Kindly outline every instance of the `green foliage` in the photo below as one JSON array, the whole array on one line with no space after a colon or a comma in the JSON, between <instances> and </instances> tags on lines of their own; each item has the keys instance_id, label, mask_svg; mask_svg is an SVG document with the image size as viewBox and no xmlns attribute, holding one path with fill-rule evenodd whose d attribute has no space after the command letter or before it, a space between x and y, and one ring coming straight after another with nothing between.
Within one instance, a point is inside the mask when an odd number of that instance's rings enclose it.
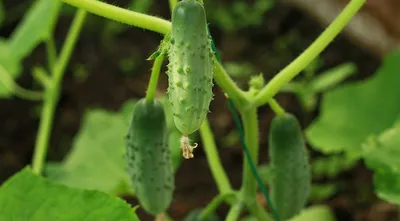
<instances>
[{"instance_id":1,"label":"green foliage","mask_svg":"<svg viewBox=\"0 0 400 221\"><path fill-rule=\"evenodd\" d=\"M356 66L351 63L344 63L323 72L316 76L316 71L319 69L322 62L321 59L316 59L303 71L304 77L300 80L291 82L284 87L281 91L288 92L292 92L296 95L306 111L312 111L316 108L317 104L317 97L319 93L324 92L332 88L337 85L356 72Z\"/></svg>"},{"instance_id":2,"label":"green foliage","mask_svg":"<svg viewBox=\"0 0 400 221\"><path fill-rule=\"evenodd\" d=\"M374 171L374 182L376 191L379 197L389 202L400 205L400 134L400 121L397 121L395 125L381 133L377 138L373 138L363 146L363 157L368 167Z\"/></svg>"},{"instance_id":3,"label":"green foliage","mask_svg":"<svg viewBox=\"0 0 400 221\"><path fill-rule=\"evenodd\" d=\"M62 163L55 163L49 164L46 173L49 178L59 183L69 186L82 188L99 190L113 194L131 194L129 177L126 171L125 148L124 138L128 125L131 109L134 105L136 101L133 100L128 102L122 107L120 112L111 112L104 110L90 110L85 114L81 128L73 143L73 147Z\"/></svg>"},{"instance_id":4,"label":"green foliage","mask_svg":"<svg viewBox=\"0 0 400 221\"><path fill-rule=\"evenodd\" d=\"M320 205L315 205L305 209L298 215L289 220L290 221L309 221L313 220L328 221L336 221L335 215L334 214L328 206Z\"/></svg>"},{"instance_id":5,"label":"green foliage","mask_svg":"<svg viewBox=\"0 0 400 221\"><path fill-rule=\"evenodd\" d=\"M344 155L328 155L330 156L316 158L312 163L312 167L313 177L317 179L328 178L333 178L340 174L340 173L344 171L352 168L357 162L357 160L348 157Z\"/></svg>"},{"instance_id":6,"label":"green foliage","mask_svg":"<svg viewBox=\"0 0 400 221\"><path fill-rule=\"evenodd\" d=\"M103 220L140 221L128 203L117 198L98 191L81 190L67 187L53 183L43 178L32 173L29 168L25 168L5 182L0 189L0 207L2 212L0 214L0 220L25 221L42 221L47 220L68 221L75 220L98 221Z\"/></svg>"},{"instance_id":7,"label":"green foliage","mask_svg":"<svg viewBox=\"0 0 400 221\"><path fill-rule=\"evenodd\" d=\"M231 31L237 30L246 27L259 25L263 21L263 17L264 13L271 9L274 5L274 0L258 0L251 3L244 1L239 0L231 1L220 1L204 0L204 3L207 9L207 16L212 24L217 24L221 28L226 30Z\"/></svg>"},{"instance_id":8,"label":"green foliage","mask_svg":"<svg viewBox=\"0 0 400 221\"><path fill-rule=\"evenodd\" d=\"M400 53L396 52L388 56L385 60L382 66L374 76L364 81L349 83L324 94L321 109L321 115L306 129L306 137L314 149L319 150L325 153L338 153L342 152L358 157L361 153L361 146L369 136L379 134L386 129L392 126L400 112L400 93L398 93L398 82L400 82L400 76L398 73L398 65L400 61Z\"/></svg>"},{"instance_id":9,"label":"green foliage","mask_svg":"<svg viewBox=\"0 0 400 221\"><path fill-rule=\"evenodd\" d=\"M31 53L32 50L42 42L48 39L52 34L53 28L56 22L61 3L60 1L39 0L34 2L34 3L10 37L9 41L0 41L0 63L8 72L13 78L18 77L22 69L20 66L24 58ZM0 97L8 97L10 96L9 92L5 90L4 86L0 82Z\"/></svg>"}]
</instances>

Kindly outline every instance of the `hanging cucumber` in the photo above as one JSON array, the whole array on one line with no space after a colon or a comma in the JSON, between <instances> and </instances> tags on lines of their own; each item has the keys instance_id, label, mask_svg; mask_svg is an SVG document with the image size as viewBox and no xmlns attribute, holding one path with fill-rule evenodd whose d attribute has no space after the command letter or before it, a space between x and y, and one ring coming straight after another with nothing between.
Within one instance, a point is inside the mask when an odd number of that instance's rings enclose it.
<instances>
[{"instance_id":1,"label":"hanging cucumber","mask_svg":"<svg viewBox=\"0 0 400 221\"><path fill-rule=\"evenodd\" d=\"M295 116L291 114L286 113L282 116L276 116L271 123L269 139L269 152L272 175L270 183L272 203L274 207L279 214L282 220L287 220L299 213L303 208L307 202L310 191L311 181L311 174L309 162L301 127Z\"/></svg>"},{"instance_id":2,"label":"hanging cucumber","mask_svg":"<svg viewBox=\"0 0 400 221\"><path fill-rule=\"evenodd\" d=\"M172 29L171 33L168 70L168 77L169 85L167 93L173 112L174 118L174 122L177 128L183 135L181 142L181 146L184 158L193 158L192 150L198 145L191 146L187 136L199 129L206 116L209 111L209 106L213 96L212 88L213 86L213 62L212 58L213 54L211 48L207 30L206 15L203 6L198 2L194 0L183 0L178 3L174 9L172 15Z\"/></svg>"},{"instance_id":3,"label":"hanging cucumber","mask_svg":"<svg viewBox=\"0 0 400 221\"><path fill-rule=\"evenodd\" d=\"M153 215L157 215L167 210L171 202L174 188L174 181L170 150L168 146L168 134L164 110L162 105L159 101L147 102L144 98L138 101L133 110L133 114L127 135L126 144L127 149L128 169L132 182L133 187L140 204L147 212Z\"/></svg>"}]
</instances>

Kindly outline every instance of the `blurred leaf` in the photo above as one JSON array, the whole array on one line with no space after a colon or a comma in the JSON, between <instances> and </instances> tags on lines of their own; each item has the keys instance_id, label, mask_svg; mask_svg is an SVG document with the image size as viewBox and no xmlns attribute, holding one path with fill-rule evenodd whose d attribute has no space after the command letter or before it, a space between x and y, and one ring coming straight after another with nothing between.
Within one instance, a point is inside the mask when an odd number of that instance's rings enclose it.
<instances>
[{"instance_id":1,"label":"blurred leaf","mask_svg":"<svg viewBox=\"0 0 400 221\"><path fill-rule=\"evenodd\" d=\"M49 178L67 186L98 190L113 194L132 194L130 186L130 180L126 171L125 148L125 142L124 138L127 130L130 116L133 106L136 101L130 101L121 108L122 112L111 112L99 109L89 111L85 114L81 128L73 143L73 147L69 153L61 164L57 163L49 164L46 173ZM127 187L123 189L120 187Z\"/></svg>"},{"instance_id":2,"label":"blurred leaf","mask_svg":"<svg viewBox=\"0 0 400 221\"><path fill-rule=\"evenodd\" d=\"M358 160L350 158L344 155L328 155L330 156L316 158L312 163L312 168L313 178L319 179L326 178L330 178L330 179L334 178L340 174L340 173L353 167L354 167Z\"/></svg>"},{"instance_id":3,"label":"blurred leaf","mask_svg":"<svg viewBox=\"0 0 400 221\"><path fill-rule=\"evenodd\" d=\"M364 81L343 85L324 94L322 103L320 116L306 129L306 136L309 143L316 149L326 153L333 153L344 152L357 157L361 155L361 144L371 135L378 134L390 127L400 112L400 96L399 89L400 75L398 71L400 66L400 51L387 56L383 64L375 75Z\"/></svg>"},{"instance_id":4,"label":"blurred leaf","mask_svg":"<svg viewBox=\"0 0 400 221\"><path fill-rule=\"evenodd\" d=\"M10 50L8 42L4 39L0 38L0 63L11 76L14 76L21 71L21 67L19 63L11 56ZM0 81L0 98L7 98L11 97L11 94Z\"/></svg>"},{"instance_id":5,"label":"blurred leaf","mask_svg":"<svg viewBox=\"0 0 400 221\"><path fill-rule=\"evenodd\" d=\"M263 184L268 185L269 185L270 180L273 173L272 172L272 167L267 164L263 164L259 166L258 169L259 174L262 180Z\"/></svg>"},{"instance_id":6,"label":"blurred leaf","mask_svg":"<svg viewBox=\"0 0 400 221\"><path fill-rule=\"evenodd\" d=\"M224 67L229 75L235 78L245 77L249 77L257 72L253 66L249 63L245 62L226 62L225 64L224 62Z\"/></svg>"},{"instance_id":7,"label":"blurred leaf","mask_svg":"<svg viewBox=\"0 0 400 221\"><path fill-rule=\"evenodd\" d=\"M290 221L336 221L335 215L334 214L328 206L322 205L315 205L305 209L298 215L289 220Z\"/></svg>"},{"instance_id":8,"label":"blurred leaf","mask_svg":"<svg viewBox=\"0 0 400 221\"><path fill-rule=\"evenodd\" d=\"M21 22L14 31L10 37L9 45L11 54L16 60L20 61L26 56L41 42L45 40L50 37L53 31L53 28L56 22L59 10L61 5L61 1L47 0L36 0L32 6L26 14Z\"/></svg>"},{"instance_id":9,"label":"blurred leaf","mask_svg":"<svg viewBox=\"0 0 400 221\"><path fill-rule=\"evenodd\" d=\"M369 142L364 145L364 152L363 157L368 167L374 171L374 179L375 189L379 197L392 203L400 204L400 120L393 127L385 131L373 142Z\"/></svg>"},{"instance_id":10,"label":"blurred leaf","mask_svg":"<svg viewBox=\"0 0 400 221\"><path fill-rule=\"evenodd\" d=\"M337 184L333 183L329 183L325 184L312 184L310 196L310 200L315 200L319 201L326 200L331 197L338 192L338 188Z\"/></svg>"},{"instance_id":11,"label":"blurred leaf","mask_svg":"<svg viewBox=\"0 0 400 221\"><path fill-rule=\"evenodd\" d=\"M184 217L183 221L222 221L222 220L215 212L210 214L206 219L200 219L199 217L203 209L201 208L197 208L192 210L185 216L187 217Z\"/></svg>"},{"instance_id":12,"label":"blurred leaf","mask_svg":"<svg viewBox=\"0 0 400 221\"><path fill-rule=\"evenodd\" d=\"M85 114L81 128L74 142L73 147L62 163L49 163L46 169L46 173L49 178L67 186L99 190L112 194L120 195L125 194L130 195L134 194L132 190L130 180L126 171L125 146L125 141L124 139L136 100L129 100L121 108L119 112L112 112L100 109L90 110ZM174 169L178 168L182 159L179 141L179 137L172 131L170 134L170 146L172 154Z\"/></svg>"},{"instance_id":13,"label":"blurred leaf","mask_svg":"<svg viewBox=\"0 0 400 221\"><path fill-rule=\"evenodd\" d=\"M0 214L0 220L24 221L28 220L33 221L56 220L60 221L81 220L89 221L108 220L114 220L137 221L139 220L129 204L120 199L108 195L98 191L93 191L74 189L52 183L45 179L32 173L29 168L26 168L13 176L2 185L0 189L0 207L2 212Z\"/></svg>"},{"instance_id":14,"label":"blurred leaf","mask_svg":"<svg viewBox=\"0 0 400 221\"><path fill-rule=\"evenodd\" d=\"M338 84L356 72L357 68L353 63L346 63L337 66L328 70L313 78L311 82L310 83L310 89L311 87L314 92L321 92L334 86Z\"/></svg>"},{"instance_id":15,"label":"blurred leaf","mask_svg":"<svg viewBox=\"0 0 400 221\"><path fill-rule=\"evenodd\" d=\"M263 20L263 15L270 9L274 6L274 0L259 0L250 2L240 1L218 1L204 0L204 4L206 8L207 16L208 20L212 23L217 25L221 28L225 30L233 31L242 28L254 25L259 25Z\"/></svg>"}]
</instances>

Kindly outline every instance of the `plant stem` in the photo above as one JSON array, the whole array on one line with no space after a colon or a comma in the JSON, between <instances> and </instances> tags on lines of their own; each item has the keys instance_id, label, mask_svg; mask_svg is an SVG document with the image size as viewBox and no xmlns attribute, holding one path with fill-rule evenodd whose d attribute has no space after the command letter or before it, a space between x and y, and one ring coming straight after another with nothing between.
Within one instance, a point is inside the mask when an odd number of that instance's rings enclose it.
<instances>
[{"instance_id":1,"label":"plant stem","mask_svg":"<svg viewBox=\"0 0 400 221\"><path fill-rule=\"evenodd\" d=\"M79 9L76 13L62 49L60 55L59 59L55 65L53 72L52 83L50 87L46 88L46 92L45 97L44 104L41 115L41 119L39 127L39 131L37 136L32 164L33 170L36 174L40 174L42 171L44 166L44 162L47 154L48 146L51 133L52 124L55 112L56 107L59 100L59 96L61 83L66 66L72 54L73 49L77 40L85 19L87 13L84 9Z\"/></svg>"},{"instance_id":2,"label":"plant stem","mask_svg":"<svg viewBox=\"0 0 400 221\"><path fill-rule=\"evenodd\" d=\"M352 0L345 8L340 14L310 46L297 58L291 63L287 66L270 81L260 92L250 106L260 106L266 103L285 85L302 71L306 67L319 55L350 21L351 19L362 6L366 0Z\"/></svg>"},{"instance_id":3,"label":"plant stem","mask_svg":"<svg viewBox=\"0 0 400 221\"><path fill-rule=\"evenodd\" d=\"M234 221L238 220L239 217L243 207L243 202L239 201L233 205L230 209L225 220L226 221Z\"/></svg>"},{"instance_id":4,"label":"plant stem","mask_svg":"<svg viewBox=\"0 0 400 221\"><path fill-rule=\"evenodd\" d=\"M227 175L221 163L216 146L212 131L211 131L209 123L207 119L203 123L200 128L200 133L205 152L207 159L208 164L219 191L222 194L224 194L232 192L232 188Z\"/></svg>"},{"instance_id":5,"label":"plant stem","mask_svg":"<svg viewBox=\"0 0 400 221\"><path fill-rule=\"evenodd\" d=\"M245 142L249 152L251 159L256 166L258 164L259 140L258 121L257 116L257 112L256 108L252 108L243 112L241 112L243 120L244 133L245 137ZM243 157L243 172L242 185L241 189L243 198L245 202L250 201L256 201L256 196L257 184L249 163L245 155Z\"/></svg>"},{"instance_id":6,"label":"plant stem","mask_svg":"<svg viewBox=\"0 0 400 221\"><path fill-rule=\"evenodd\" d=\"M77 7L87 10L87 11L100 16L113 20L127 24L146 29L163 34L167 34L171 28L171 23L168 21L157 17L144 14L132 11L115 6L95 0L62 0L62 1L71 5Z\"/></svg>"},{"instance_id":7,"label":"plant stem","mask_svg":"<svg viewBox=\"0 0 400 221\"><path fill-rule=\"evenodd\" d=\"M275 99L271 99L268 103L269 105L276 115L281 116L286 113L285 112L285 111L279 104Z\"/></svg>"},{"instance_id":8,"label":"plant stem","mask_svg":"<svg viewBox=\"0 0 400 221\"><path fill-rule=\"evenodd\" d=\"M1 65L0 66L0 83L10 92L15 95L19 97L27 100L31 100L35 101L43 99L43 92L39 91L34 91L26 89L18 85L11 77L11 76L5 68Z\"/></svg>"},{"instance_id":9,"label":"plant stem","mask_svg":"<svg viewBox=\"0 0 400 221\"><path fill-rule=\"evenodd\" d=\"M224 69L222 65L217 60L215 56L214 57L214 78L216 82L224 91L224 92L228 94L230 99L234 102L236 107L240 109L243 105L248 103L248 100L246 95L245 92L240 89L230 77Z\"/></svg>"},{"instance_id":10,"label":"plant stem","mask_svg":"<svg viewBox=\"0 0 400 221\"><path fill-rule=\"evenodd\" d=\"M171 23L167 21L154 16L150 16L142 13L135 12L118 7L98 1L94 0L61 0L65 2L76 7L85 9L90 12L103 17L120 22L138 27L157 32L164 34L170 33L171 28ZM214 55L214 71L215 79L217 83L232 99L236 106L240 107L244 105L247 105L248 101L246 96L244 92L236 85L223 68L221 64L216 60Z\"/></svg>"},{"instance_id":11,"label":"plant stem","mask_svg":"<svg viewBox=\"0 0 400 221\"><path fill-rule=\"evenodd\" d=\"M207 206L200 214L199 216L200 220L206 220L218 207L218 206L228 198L236 195L235 194L234 192L230 192L232 193L221 194L217 195Z\"/></svg>"},{"instance_id":12,"label":"plant stem","mask_svg":"<svg viewBox=\"0 0 400 221\"><path fill-rule=\"evenodd\" d=\"M146 102L150 102L154 101L155 93L157 88L158 82L158 80L162 64L164 60L164 55L160 55L155 58L153 66L149 83L148 88L146 94Z\"/></svg>"},{"instance_id":13,"label":"plant stem","mask_svg":"<svg viewBox=\"0 0 400 221\"><path fill-rule=\"evenodd\" d=\"M46 50L48 62L48 66L49 70L54 70L55 62L56 62L57 54L54 40L53 36L50 36L46 41Z\"/></svg>"}]
</instances>

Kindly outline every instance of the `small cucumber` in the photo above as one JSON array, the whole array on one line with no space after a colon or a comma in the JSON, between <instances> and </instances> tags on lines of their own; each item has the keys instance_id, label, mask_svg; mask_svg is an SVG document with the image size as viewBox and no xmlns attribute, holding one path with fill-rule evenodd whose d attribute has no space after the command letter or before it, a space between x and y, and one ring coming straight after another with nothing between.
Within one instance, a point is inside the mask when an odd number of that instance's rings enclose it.
<instances>
[{"instance_id":1,"label":"small cucumber","mask_svg":"<svg viewBox=\"0 0 400 221\"><path fill-rule=\"evenodd\" d=\"M213 62L212 58L213 54L208 36L206 19L206 15L203 6L198 2L194 0L183 0L178 3L174 9L172 15L172 29L171 33L168 70L168 77L169 85L167 93L173 111L175 124L179 131L184 135L188 135L199 129L206 116L209 111L209 106L213 96L212 88L213 86Z\"/></svg>"},{"instance_id":2,"label":"small cucumber","mask_svg":"<svg viewBox=\"0 0 400 221\"><path fill-rule=\"evenodd\" d=\"M144 99L140 99L134 107L132 117L126 138L128 169L132 182L133 187L140 204L147 212L153 215L157 215L167 210L171 202L174 189L174 181L170 150L168 146L168 134L165 115L163 107L161 103L157 101L153 102L148 102Z\"/></svg>"},{"instance_id":3,"label":"small cucumber","mask_svg":"<svg viewBox=\"0 0 400 221\"><path fill-rule=\"evenodd\" d=\"M311 174L309 162L301 127L295 116L287 113L282 116L276 116L271 123L269 138L269 151L270 163L272 171L272 176L270 181L271 195L272 202L274 207L279 214L282 220L286 220L298 214L304 207L310 194L311 178Z\"/></svg>"}]
</instances>

